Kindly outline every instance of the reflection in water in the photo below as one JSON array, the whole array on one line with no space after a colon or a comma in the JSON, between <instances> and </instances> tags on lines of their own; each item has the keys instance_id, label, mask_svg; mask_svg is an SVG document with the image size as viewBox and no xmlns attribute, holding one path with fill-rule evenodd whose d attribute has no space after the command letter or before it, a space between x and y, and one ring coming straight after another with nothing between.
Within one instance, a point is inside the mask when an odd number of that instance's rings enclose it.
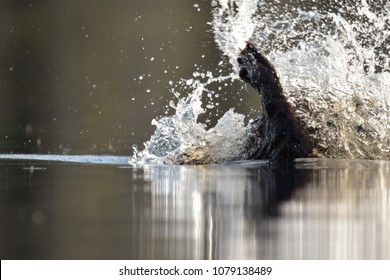
<instances>
[{"instance_id":1,"label":"reflection in water","mask_svg":"<svg viewBox=\"0 0 390 280\"><path fill-rule=\"evenodd\" d=\"M186 251L183 257L207 259L230 258L257 258L257 252L252 252L254 244L261 249L258 245L258 238L262 239L270 236L267 227L266 221L278 214L279 204L284 200L289 198L296 186L303 182L299 171L294 172L294 168L290 166L285 169L262 165L249 168L240 166L156 167L151 168L148 175L151 182L153 208L149 219L161 221L166 221L163 225L155 223L151 224L151 232L156 232L156 236L164 237L168 252L172 252L171 259L184 250L177 245L177 240L190 241L184 247Z\"/></svg>"},{"instance_id":2,"label":"reflection in water","mask_svg":"<svg viewBox=\"0 0 390 280\"><path fill-rule=\"evenodd\" d=\"M294 166L270 166L260 162L246 162L229 165L187 166L153 166L140 168L112 165L83 165L34 163L33 168L25 163L8 161L0 163L0 252L2 258L148 259L390 259L390 204L389 195L390 163L378 161L323 160L301 161Z\"/></svg>"}]
</instances>

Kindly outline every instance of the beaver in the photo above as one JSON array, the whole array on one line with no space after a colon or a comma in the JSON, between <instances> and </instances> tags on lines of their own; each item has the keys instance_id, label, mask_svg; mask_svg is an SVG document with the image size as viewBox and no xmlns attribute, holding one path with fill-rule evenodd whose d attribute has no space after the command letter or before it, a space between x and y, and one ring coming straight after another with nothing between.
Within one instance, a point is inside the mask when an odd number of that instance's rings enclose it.
<instances>
[{"instance_id":1,"label":"beaver","mask_svg":"<svg viewBox=\"0 0 390 280\"><path fill-rule=\"evenodd\" d=\"M308 135L303 126L296 117L292 107L287 101L277 73L274 67L268 59L256 49L252 43L247 42L246 46L240 53L237 59L239 66L239 75L242 80L256 89L262 98L263 112L259 118L254 122L254 131L257 137L256 146L253 153L249 155L249 159L261 159L273 161L290 161L296 158L304 158L309 156L312 151L312 147Z\"/></svg>"}]
</instances>

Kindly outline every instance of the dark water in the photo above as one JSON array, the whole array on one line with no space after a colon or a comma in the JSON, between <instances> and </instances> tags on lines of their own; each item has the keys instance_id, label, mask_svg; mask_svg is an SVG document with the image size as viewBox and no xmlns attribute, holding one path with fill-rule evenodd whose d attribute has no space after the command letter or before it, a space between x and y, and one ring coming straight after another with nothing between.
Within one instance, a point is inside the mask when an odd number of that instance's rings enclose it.
<instances>
[{"instance_id":1,"label":"dark water","mask_svg":"<svg viewBox=\"0 0 390 280\"><path fill-rule=\"evenodd\" d=\"M163 166L132 168L125 164L126 158L104 158L100 159L92 158L89 164L53 161L40 161L3 158L0 162L0 259L390 259L390 162L382 161L336 160L312 160L299 162L293 167L268 166L260 162L245 162L226 165L184 166Z\"/></svg>"}]
</instances>

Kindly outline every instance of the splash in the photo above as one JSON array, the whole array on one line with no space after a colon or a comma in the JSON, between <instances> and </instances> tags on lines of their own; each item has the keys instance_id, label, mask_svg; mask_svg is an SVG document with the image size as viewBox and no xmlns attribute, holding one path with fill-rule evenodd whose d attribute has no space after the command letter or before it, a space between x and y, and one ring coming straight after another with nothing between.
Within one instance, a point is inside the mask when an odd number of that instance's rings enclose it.
<instances>
[{"instance_id":1,"label":"splash","mask_svg":"<svg viewBox=\"0 0 390 280\"><path fill-rule=\"evenodd\" d=\"M297 109L297 114L310 132L320 154L328 157L389 159L390 144L389 115L390 61L388 42L390 35L389 25L390 19L389 6L378 3L368 5L366 1L359 3L348 1L331 1L321 7L307 7L307 1L300 1L292 7L286 7L286 13L279 13L280 7L262 3L258 8L268 16L261 16L252 39L260 46L272 46L272 48L265 48L279 73L282 79L286 95Z\"/></svg>"},{"instance_id":2,"label":"splash","mask_svg":"<svg viewBox=\"0 0 390 280\"><path fill-rule=\"evenodd\" d=\"M236 60L239 51L245 47L246 43L245 43L254 33L256 26L256 21L255 16L256 16L258 0L238 0L234 1L226 0L212 0L211 4L213 8L213 23L212 28L214 33L215 41L222 52L228 57L231 64L235 67L237 66Z\"/></svg>"},{"instance_id":3,"label":"splash","mask_svg":"<svg viewBox=\"0 0 390 280\"><path fill-rule=\"evenodd\" d=\"M234 79L234 76L218 77L214 77L210 71L205 74L195 72L194 79L182 80L182 88L191 89L190 94L186 97L180 97L180 93L173 92L178 99L176 105L171 101L171 105L175 110L175 114L171 116L164 116L158 120L154 119L151 123L157 127L154 134L148 142L144 143L145 148L141 151L134 147L135 154L130 160L130 164L134 165L157 164L200 164L222 162L245 159L249 151L244 143L249 137L251 131L244 122L244 115L236 113L231 109L222 116L214 127L207 129L205 124L198 121L198 117L205 112L201 99L203 94L211 91L206 87L213 83L220 83L224 81ZM197 78L208 78L204 82Z\"/></svg>"},{"instance_id":4,"label":"splash","mask_svg":"<svg viewBox=\"0 0 390 280\"><path fill-rule=\"evenodd\" d=\"M231 109L219 120L217 125L210 129L198 121L199 115L205 113L201 100L204 93L215 94L207 89L210 84L237 79L237 55L248 39L270 58L278 72L288 99L296 109L296 114L309 132L319 156L346 158L388 159L390 155L390 96L388 90L390 86L390 4L379 1L373 3L335 0L320 4L315 1L212 0L212 27L216 44L233 67L231 75L214 77L212 73L195 73L193 78L180 82L190 88L188 97L180 97L180 93L173 92L178 99L177 104L171 104L177 112L172 116L166 116L153 122L157 129L142 151L135 150L135 154L129 163L198 163L221 162L244 159L250 154L252 136L250 126L244 124L244 116L236 113Z\"/></svg>"}]
</instances>

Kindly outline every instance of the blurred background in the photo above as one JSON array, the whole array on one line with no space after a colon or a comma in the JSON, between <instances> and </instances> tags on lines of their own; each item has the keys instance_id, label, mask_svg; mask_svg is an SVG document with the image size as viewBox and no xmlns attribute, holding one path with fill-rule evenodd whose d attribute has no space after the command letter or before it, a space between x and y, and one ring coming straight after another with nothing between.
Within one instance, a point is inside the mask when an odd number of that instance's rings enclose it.
<instances>
[{"instance_id":1,"label":"blurred background","mask_svg":"<svg viewBox=\"0 0 390 280\"><path fill-rule=\"evenodd\" d=\"M150 0L138 1L117 0L111 1L83 0L61 1L23 1L1 0L0 8L0 153L105 154L131 155L133 143L140 146L149 139L154 130L150 120L168 113L173 114L168 102L175 99L170 89L182 78L191 78L194 71L214 71L221 59L221 55L215 45L210 24L211 18L209 1L154 1ZM225 97L219 108L222 112L231 107L229 99Z\"/></svg>"}]
</instances>

